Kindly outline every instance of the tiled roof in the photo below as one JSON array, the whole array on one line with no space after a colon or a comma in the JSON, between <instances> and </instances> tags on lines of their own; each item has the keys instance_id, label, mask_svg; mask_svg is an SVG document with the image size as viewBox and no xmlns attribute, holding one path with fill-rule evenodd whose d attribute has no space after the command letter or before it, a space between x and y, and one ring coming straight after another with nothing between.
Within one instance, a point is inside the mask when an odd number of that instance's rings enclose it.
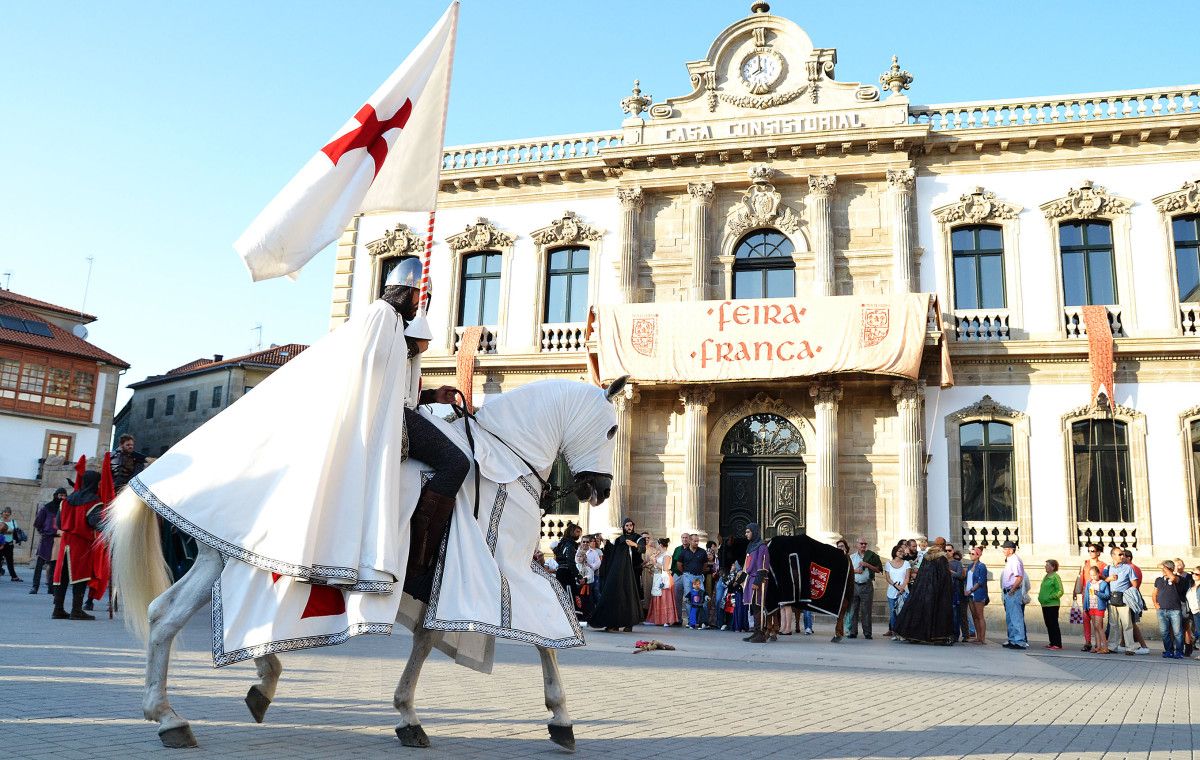
<instances>
[{"instance_id":1,"label":"tiled roof","mask_svg":"<svg viewBox=\"0 0 1200 760\"><path fill-rule=\"evenodd\" d=\"M77 319L84 324L96 321L97 317L76 310L56 305L16 293L12 291L0 289L0 302L11 302L19 305L43 309L56 312Z\"/></svg>"},{"instance_id":2,"label":"tiled roof","mask_svg":"<svg viewBox=\"0 0 1200 760\"><path fill-rule=\"evenodd\" d=\"M152 375L141 381L129 385L130 388L138 388L181 377L229 367L247 365L277 367L281 366L308 348L308 345L291 343L277 346L236 357L221 360L205 359L197 359L175 368L162 375Z\"/></svg>"},{"instance_id":3,"label":"tiled roof","mask_svg":"<svg viewBox=\"0 0 1200 760\"><path fill-rule=\"evenodd\" d=\"M88 359L95 360L123 368L130 367L128 363L90 343L53 324L46 323L53 336L49 337L0 327L0 343L10 344ZM0 295L0 314L26 320L44 322L39 316L9 300L10 291L3 291Z\"/></svg>"}]
</instances>

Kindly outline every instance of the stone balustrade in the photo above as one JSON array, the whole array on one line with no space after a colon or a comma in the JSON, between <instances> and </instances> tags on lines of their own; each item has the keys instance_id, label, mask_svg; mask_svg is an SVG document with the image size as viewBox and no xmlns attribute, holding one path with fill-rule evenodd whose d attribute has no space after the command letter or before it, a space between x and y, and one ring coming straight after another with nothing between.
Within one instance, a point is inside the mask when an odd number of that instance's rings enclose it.
<instances>
[{"instance_id":1,"label":"stone balustrade","mask_svg":"<svg viewBox=\"0 0 1200 760\"><path fill-rule=\"evenodd\" d=\"M1001 341L1010 339L1009 314L1008 309L957 309L952 314L956 342L965 342Z\"/></svg>"},{"instance_id":2,"label":"stone balustrade","mask_svg":"<svg viewBox=\"0 0 1200 760\"><path fill-rule=\"evenodd\" d=\"M1069 306L1064 308L1064 323L1067 337L1074 339L1085 339L1087 335L1086 326L1083 319L1081 306ZM1106 306L1112 335L1116 337L1126 337L1121 320L1121 306Z\"/></svg>"},{"instance_id":3,"label":"stone balustrade","mask_svg":"<svg viewBox=\"0 0 1200 760\"><path fill-rule=\"evenodd\" d=\"M1180 303L1180 322L1182 334L1186 337L1195 337L1200 336L1200 303Z\"/></svg>"},{"instance_id":4,"label":"stone balustrade","mask_svg":"<svg viewBox=\"0 0 1200 760\"><path fill-rule=\"evenodd\" d=\"M1134 523L1079 522L1076 527L1077 539L1077 544L1081 551L1085 549L1088 544L1099 543L1107 549L1114 547L1121 547L1133 549L1137 549L1137 529Z\"/></svg>"},{"instance_id":5,"label":"stone balustrade","mask_svg":"<svg viewBox=\"0 0 1200 760\"><path fill-rule=\"evenodd\" d=\"M1200 113L1200 85L1189 85L1183 87L1162 89L1158 88L1008 100L995 100L912 106L909 110L909 124L928 124L934 131L950 131L1114 120Z\"/></svg>"},{"instance_id":6,"label":"stone balustrade","mask_svg":"<svg viewBox=\"0 0 1200 760\"><path fill-rule=\"evenodd\" d=\"M582 352L587 348L584 336L585 328L584 323L545 323L541 325L539 347L541 352Z\"/></svg>"},{"instance_id":7,"label":"stone balustrade","mask_svg":"<svg viewBox=\"0 0 1200 760\"><path fill-rule=\"evenodd\" d=\"M480 354L496 354L497 342L495 327L490 326L485 328L483 333L477 353ZM454 351L456 352L460 349L463 334L467 327L455 327L455 332Z\"/></svg>"},{"instance_id":8,"label":"stone balustrade","mask_svg":"<svg viewBox=\"0 0 1200 760\"><path fill-rule=\"evenodd\" d=\"M962 521L961 526L962 532L961 543L962 547L981 546L985 548L998 548L1006 541L1012 541L1020 547L1020 539L1017 521Z\"/></svg>"},{"instance_id":9,"label":"stone balustrade","mask_svg":"<svg viewBox=\"0 0 1200 760\"><path fill-rule=\"evenodd\" d=\"M526 164L536 164L597 156L602 149L622 145L622 138L619 132L606 131L557 136L533 138L502 143L485 143L447 147L443 153L443 170L447 171Z\"/></svg>"}]
</instances>

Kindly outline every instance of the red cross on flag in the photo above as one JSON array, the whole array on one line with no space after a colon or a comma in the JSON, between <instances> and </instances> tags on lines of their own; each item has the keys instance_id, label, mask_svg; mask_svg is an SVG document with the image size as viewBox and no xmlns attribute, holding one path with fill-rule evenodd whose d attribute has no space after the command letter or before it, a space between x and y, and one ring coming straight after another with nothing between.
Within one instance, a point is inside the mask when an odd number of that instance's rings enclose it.
<instances>
[{"instance_id":1,"label":"red cross on flag","mask_svg":"<svg viewBox=\"0 0 1200 760\"><path fill-rule=\"evenodd\" d=\"M294 274L319 251L336 240L356 212L376 210L431 211L435 208L442 157L443 140L459 5L455 0L432 30L346 124L305 165L256 218L234 244L255 281Z\"/></svg>"}]
</instances>

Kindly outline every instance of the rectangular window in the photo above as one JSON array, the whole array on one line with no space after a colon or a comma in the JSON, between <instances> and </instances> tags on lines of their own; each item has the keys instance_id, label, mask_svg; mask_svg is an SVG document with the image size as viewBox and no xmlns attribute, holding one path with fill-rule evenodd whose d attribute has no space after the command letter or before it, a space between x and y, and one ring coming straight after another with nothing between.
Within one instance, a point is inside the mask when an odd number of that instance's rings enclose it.
<instances>
[{"instance_id":1,"label":"rectangular window","mask_svg":"<svg viewBox=\"0 0 1200 760\"><path fill-rule=\"evenodd\" d=\"M500 253L480 253L465 257L463 264L463 277L460 293L459 326L473 326L477 325L492 326L497 325L502 257Z\"/></svg>"},{"instance_id":2,"label":"rectangular window","mask_svg":"<svg viewBox=\"0 0 1200 760\"><path fill-rule=\"evenodd\" d=\"M215 386L212 391L211 408L220 408L222 401L222 386Z\"/></svg>"},{"instance_id":3,"label":"rectangular window","mask_svg":"<svg viewBox=\"0 0 1200 760\"><path fill-rule=\"evenodd\" d=\"M1200 301L1200 214L1174 218L1172 223L1175 252L1179 300L1183 303L1192 303Z\"/></svg>"},{"instance_id":4,"label":"rectangular window","mask_svg":"<svg viewBox=\"0 0 1200 760\"><path fill-rule=\"evenodd\" d=\"M174 412L175 400L175 394L169 394L166 398L164 413L165 416L172 416Z\"/></svg>"},{"instance_id":5,"label":"rectangular window","mask_svg":"<svg viewBox=\"0 0 1200 760\"><path fill-rule=\"evenodd\" d=\"M1064 306L1099 305L1114 305L1118 304L1111 226L1108 222L1065 222L1059 225L1059 235Z\"/></svg>"},{"instance_id":6,"label":"rectangular window","mask_svg":"<svg viewBox=\"0 0 1200 760\"><path fill-rule=\"evenodd\" d=\"M188 412L192 412L196 411L198 400L198 390L193 390L189 392L187 410Z\"/></svg>"},{"instance_id":7,"label":"rectangular window","mask_svg":"<svg viewBox=\"0 0 1200 760\"><path fill-rule=\"evenodd\" d=\"M69 459L74 440L74 436L69 434L53 433L47 433L44 456L47 458L56 456L61 457L65 460Z\"/></svg>"},{"instance_id":8,"label":"rectangular window","mask_svg":"<svg viewBox=\"0 0 1200 760\"><path fill-rule=\"evenodd\" d=\"M1006 295L1004 279L1002 234L1000 227L985 226L957 227L951 234L956 309L1001 309L1006 307Z\"/></svg>"},{"instance_id":9,"label":"rectangular window","mask_svg":"<svg viewBox=\"0 0 1200 760\"><path fill-rule=\"evenodd\" d=\"M146 404L146 419L153 419L155 414L156 398L148 398Z\"/></svg>"},{"instance_id":10,"label":"rectangular window","mask_svg":"<svg viewBox=\"0 0 1200 760\"><path fill-rule=\"evenodd\" d=\"M588 306L588 270L589 250L585 248L566 248L550 252L548 263L545 312L544 321L551 323L562 323L581 322L585 320Z\"/></svg>"}]
</instances>

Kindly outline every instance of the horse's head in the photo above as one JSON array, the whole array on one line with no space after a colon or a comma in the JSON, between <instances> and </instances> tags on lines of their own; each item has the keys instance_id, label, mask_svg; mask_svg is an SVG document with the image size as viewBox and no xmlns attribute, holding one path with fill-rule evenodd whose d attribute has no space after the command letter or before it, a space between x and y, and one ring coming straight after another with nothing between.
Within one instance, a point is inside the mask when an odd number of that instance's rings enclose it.
<instances>
[{"instance_id":1,"label":"horse's head","mask_svg":"<svg viewBox=\"0 0 1200 760\"><path fill-rule=\"evenodd\" d=\"M486 428L501 436L532 465L541 470L549 470L558 454L562 454L573 477L572 490L580 500L597 506L611 494L614 440L617 429L617 416L613 400L626 385L626 378L620 378L604 390L585 383L562 380L547 380L531 383L500 395L482 405L476 416Z\"/></svg>"}]
</instances>

